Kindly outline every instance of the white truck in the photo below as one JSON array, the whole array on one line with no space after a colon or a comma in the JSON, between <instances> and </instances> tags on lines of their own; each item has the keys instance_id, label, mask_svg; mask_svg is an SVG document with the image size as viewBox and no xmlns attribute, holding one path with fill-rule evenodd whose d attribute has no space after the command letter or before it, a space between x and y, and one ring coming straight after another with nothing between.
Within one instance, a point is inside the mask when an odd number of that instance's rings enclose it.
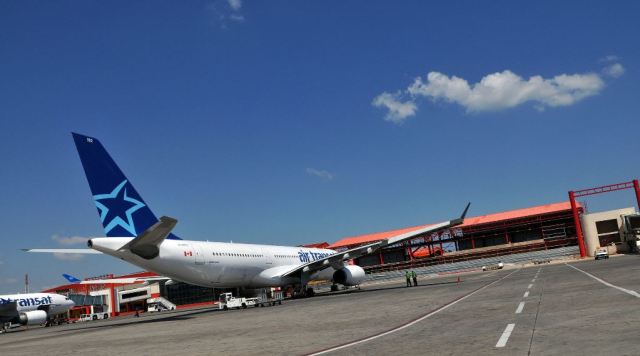
<instances>
[{"instance_id":1,"label":"white truck","mask_svg":"<svg viewBox=\"0 0 640 356\"><path fill-rule=\"evenodd\" d=\"M103 319L108 319L109 317L108 313L94 313L92 314L81 314L79 320L81 322L98 320Z\"/></svg>"},{"instance_id":2,"label":"white truck","mask_svg":"<svg viewBox=\"0 0 640 356\"><path fill-rule=\"evenodd\" d=\"M594 258L595 260L604 259L608 259L609 257L608 251L606 247L604 248L600 248L595 250L594 254Z\"/></svg>"},{"instance_id":3,"label":"white truck","mask_svg":"<svg viewBox=\"0 0 640 356\"><path fill-rule=\"evenodd\" d=\"M482 271L493 270L501 269L504 268L504 264L501 262L496 263L498 264L486 266L482 266Z\"/></svg>"},{"instance_id":4,"label":"white truck","mask_svg":"<svg viewBox=\"0 0 640 356\"><path fill-rule=\"evenodd\" d=\"M623 241L627 242L631 251L636 253L640 252L640 214L632 214L628 215L622 215L622 223Z\"/></svg>"},{"instance_id":5,"label":"white truck","mask_svg":"<svg viewBox=\"0 0 640 356\"><path fill-rule=\"evenodd\" d=\"M219 299L219 309L226 310L235 308L240 309L240 308L245 309L250 306L257 306L260 298L256 297L253 298L235 297L229 292L220 294Z\"/></svg>"},{"instance_id":6,"label":"white truck","mask_svg":"<svg viewBox=\"0 0 640 356\"><path fill-rule=\"evenodd\" d=\"M237 309L245 309L251 306L258 307L269 306L267 305L275 306L276 304L281 305L284 298L284 295L282 291L275 291L262 289L260 296L248 298L242 297L235 297L229 292L220 294L218 306L220 310Z\"/></svg>"}]
</instances>

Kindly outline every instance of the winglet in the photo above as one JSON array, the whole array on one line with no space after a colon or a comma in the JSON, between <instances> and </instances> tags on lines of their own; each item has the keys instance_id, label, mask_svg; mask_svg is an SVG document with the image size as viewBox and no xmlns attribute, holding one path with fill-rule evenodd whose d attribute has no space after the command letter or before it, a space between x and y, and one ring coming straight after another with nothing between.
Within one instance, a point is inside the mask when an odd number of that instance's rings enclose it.
<instances>
[{"instance_id":1,"label":"winglet","mask_svg":"<svg viewBox=\"0 0 640 356\"><path fill-rule=\"evenodd\" d=\"M470 206L471 202L468 202L468 203L462 214L460 218L463 219L465 218Z\"/></svg>"},{"instance_id":2,"label":"winglet","mask_svg":"<svg viewBox=\"0 0 640 356\"><path fill-rule=\"evenodd\" d=\"M71 283L76 283L81 282L81 280L75 277L68 274L62 274L63 277Z\"/></svg>"},{"instance_id":3,"label":"winglet","mask_svg":"<svg viewBox=\"0 0 640 356\"><path fill-rule=\"evenodd\" d=\"M466 206L462 214L459 218L452 220L450 223L451 226L459 225L463 223L470 206L471 203L469 202Z\"/></svg>"}]
</instances>

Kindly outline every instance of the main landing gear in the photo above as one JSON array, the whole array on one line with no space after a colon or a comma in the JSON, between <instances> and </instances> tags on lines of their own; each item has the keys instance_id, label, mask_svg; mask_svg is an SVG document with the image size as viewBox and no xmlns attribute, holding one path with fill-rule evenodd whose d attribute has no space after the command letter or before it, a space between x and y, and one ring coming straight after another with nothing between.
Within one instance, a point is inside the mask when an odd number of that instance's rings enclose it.
<instances>
[{"instance_id":1,"label":"main landing gear","mask_svg":"<svg viewBox=\"0 0 640 356\"><path fill-rule=\"evenodd\" d=\"M293 294L293 298L306 298L315 296L315 292L313 288L312 287L302 286L298 286L294 289Z\"/></svg>"}]
</instances>

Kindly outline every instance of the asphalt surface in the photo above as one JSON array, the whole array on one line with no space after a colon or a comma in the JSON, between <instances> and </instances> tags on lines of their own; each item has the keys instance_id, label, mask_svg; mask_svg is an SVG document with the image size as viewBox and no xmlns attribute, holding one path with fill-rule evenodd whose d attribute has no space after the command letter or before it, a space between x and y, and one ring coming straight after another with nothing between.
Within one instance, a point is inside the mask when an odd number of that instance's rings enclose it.
<instances>
[{"instance_id":1,"label":"asphalt surface","mask_svg":"<svg viewBox=\"0 0 640 356\"><path fill-rule=\"evenodd\" d=\"M312 354L325 351L329 355L365 354L376 355L398 354L479 355L574 355L581 354L640 355L640 256L620 256L601 261L585 261L466 274L446 276L420 279L420 286L405 288L403 279L364 287L359 291L319 296L309 299L286 301L280 306L227 311L203 309L90 322L46 328L22 329L0 335L0 354L41 355L83 354L106 355L135 353L140 355L209 354L256 355L273 354Z\"/></svg>"}]
</instances>

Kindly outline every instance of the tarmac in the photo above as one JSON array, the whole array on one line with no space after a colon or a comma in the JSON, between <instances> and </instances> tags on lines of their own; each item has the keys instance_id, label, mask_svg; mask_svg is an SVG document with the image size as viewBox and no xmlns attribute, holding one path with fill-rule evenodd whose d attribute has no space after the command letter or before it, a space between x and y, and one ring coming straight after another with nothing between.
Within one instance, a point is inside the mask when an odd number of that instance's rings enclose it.
<instances>
[{"instance_id":1,"label":"tarmac","mask_svg":"<svg viewBox=\"0 0 640 356\"><path fill-rule=\"evenodd\" d=\"M381 355L396 354L419 355L574 355L592 354L640 355L640 256L628 255L598 261L588 260L524 267L512 266L502 270L433 277L419 276L419 286L407 288L404 279L362 286L360 290L324 294L313 298L284 301L281 306L224 311L211 308L152 314L50 327L23 328L0 335L0 354L41 355L85 354L192 355L255 355L274 354Z\"/></svg>"}]
</instances>

